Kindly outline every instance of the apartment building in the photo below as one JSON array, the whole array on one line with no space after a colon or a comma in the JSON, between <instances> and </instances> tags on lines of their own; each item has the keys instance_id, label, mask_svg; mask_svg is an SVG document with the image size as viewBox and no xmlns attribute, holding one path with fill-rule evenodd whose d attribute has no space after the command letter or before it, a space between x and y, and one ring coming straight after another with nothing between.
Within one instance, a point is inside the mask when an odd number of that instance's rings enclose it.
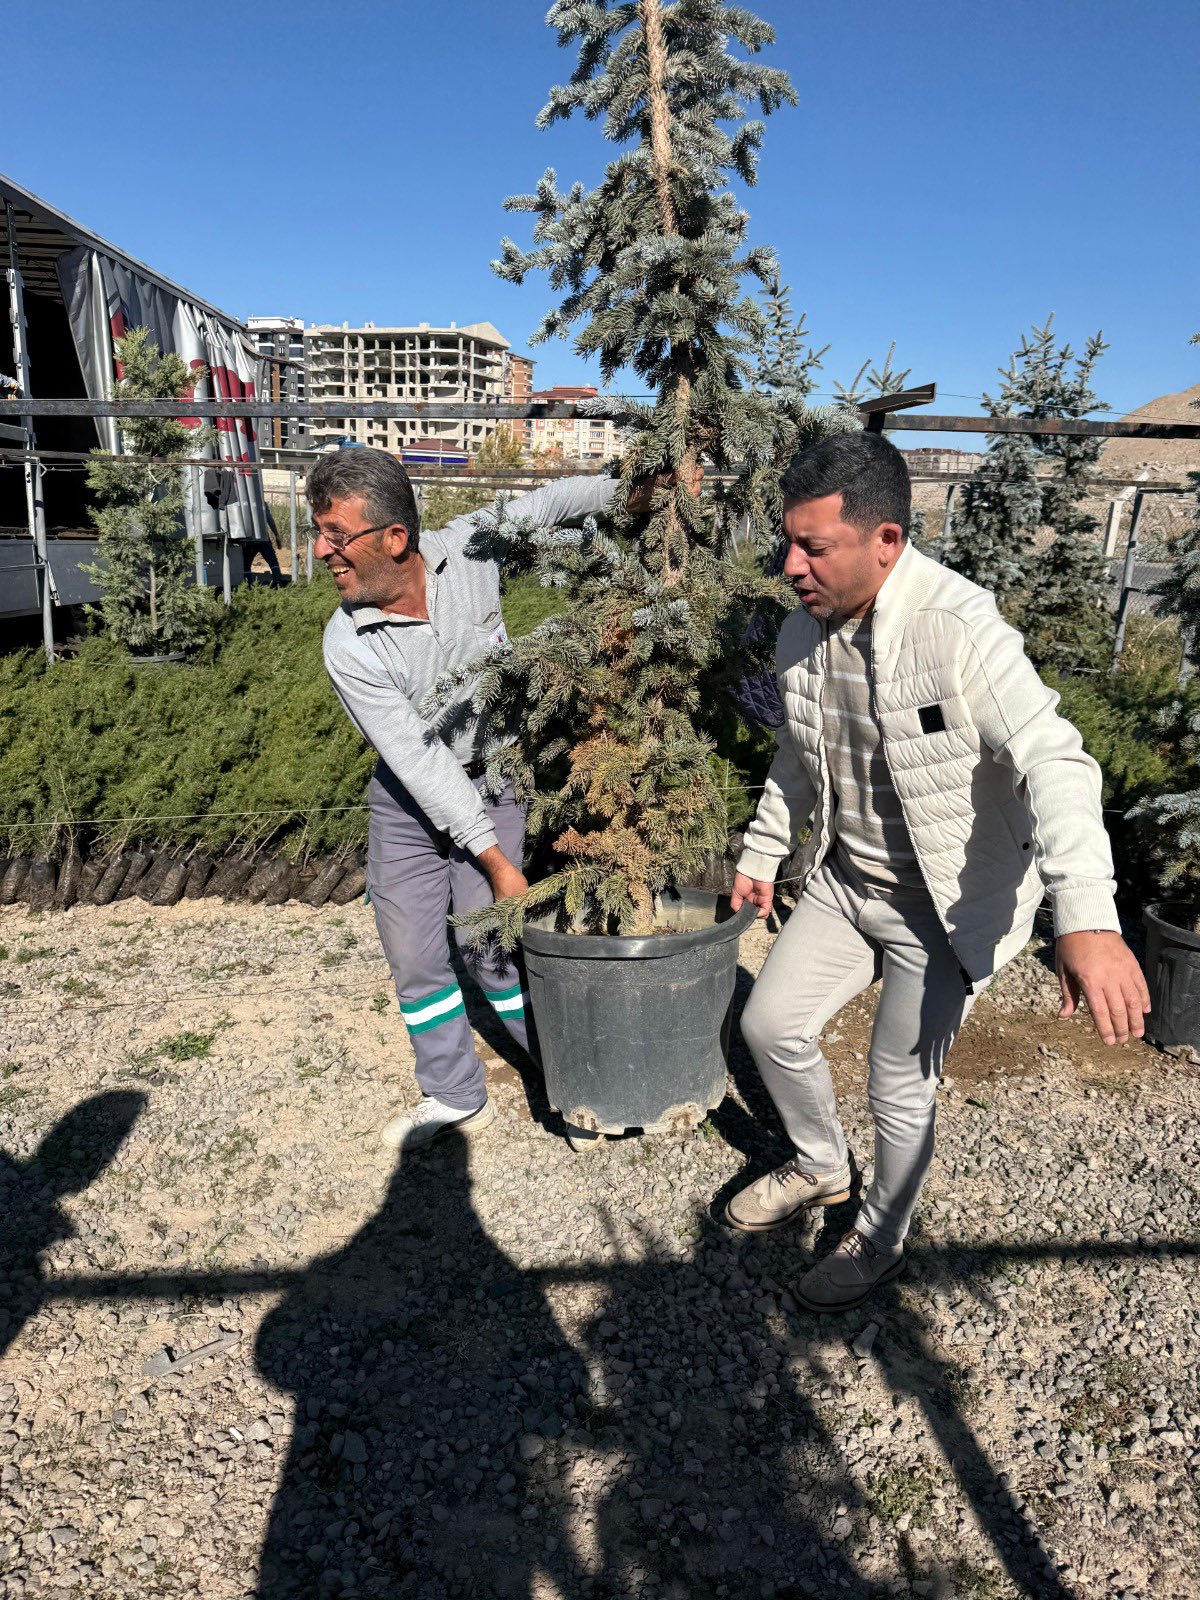
<instances>
[{"instance_id":1,"label":"apartment building","mask_svg":"<svg viewBox=\"0 0 1200 1600\"><path fill-rule=\"evenodd\" d=\"M506 352L504 358L504 398L507 403L521 404L528 403L533 397L533 372L535 363L532 359ZM531 429L529 420L513 420L508 424L513 434L528 451L531 445Z\"/></svg>"},{"instance_id":2,"label":"apartment building","mask_svg":"<svg viewBox=\"0 0 1200 1600\"><path fill-rule=\"evenodd\" d=\"M500 402L505 398L505 361L509 343L490 322L436 328L427 323L405 327L316 325L304 330L309 398L313 401L351 399L367 401ZM447 448L475 452L496 424L487 419L322 418L311 423L314 444L319 447L345 437L396 453L417 440L443 442Z\"/></svg>"},{"instance_id":3,"label":"apartment building","mask_svg":"<svg viewBox=\"0 0 1200 1600\"><path fill-rule=\"evenodd\" d=\"M290 403L302 403L307 397L307 374L303 319L286 317L248 317L247 325L253 347L265 358L259 388L260 398ZM259 432L259 444L283 448L311 448L310 422L304 419L263 419Z\"/></svg>"},{"instance_id":4,"label":"apartment building","mask_svg":"<svg viewBox=\"0 0 1200 1600\"><path fill-rule=\"evenodd\" d=\"M598 465L620 454L622 448L617 430L610 419L585 417L559 418L534 418L530 424L530 449L534 455L547 454L564 461ZM598 393L596 386L556 386L545 390L532 392L529 400L576 403L597 397Z\"/></svg>"}]
</instances>

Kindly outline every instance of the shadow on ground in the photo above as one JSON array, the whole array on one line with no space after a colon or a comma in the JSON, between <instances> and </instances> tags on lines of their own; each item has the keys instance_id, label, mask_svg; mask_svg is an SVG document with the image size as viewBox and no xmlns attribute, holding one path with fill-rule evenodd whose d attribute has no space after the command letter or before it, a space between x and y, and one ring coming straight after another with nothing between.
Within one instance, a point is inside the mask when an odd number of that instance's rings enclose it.
<instances>
[{"instance_id":1,"label":"shadow on ground","mask_svg":"<svg viewBox=\"0 0 1200 1600\"><path fill-rule=\"evenodd\" d=\"M142 1106L140 1095L105 1095L82 1103L48 1135L34 1162L3 1162L7 1221L2 1258L10 1333L45 1300L165 1300L281 1289L284 1296L262 1324L255 1356L263 1376L295 1397L295 1424L263 1551L258 1597L385 1597L647 1595L696 1600L716 1595L872 1599L931 1575L902 1537L887 1582L859 1565L853 1515L865 1496L821 1418L829 1324L780 1311L780 1294L796 1265L795 1237L731 1238L713 1224L703 1229L688 1262L662 1250L645 1227L637 1259L523 1271L489 1238L474 1209L467 1147L451 1141L395 1173L382 1209L342 1248L298 1271L42 1277L35 1253L66 1231L55 1197L83 1189L112 1157ZM985 1279L1009 1261L1194 1258L1194 1240L1119 1244L1056 1240L1045 1245L913 1250L907 1297L889 1285L872 1309L885 1330L871 1358L894 1393L916 1401L1011 1582L1031 1600L1063 1600L1072 1594L1044 1553L1037 1527L1000 1478L958 1403L964 1383L912 1307L949 1282L986 1296ZM566 1337L550 1304L584 1291L593 1309L574 1342Z\"/></svg>"},{"instance_id":2,"label":"shadow on ground","mask_svg":"<svg viewBox=\"0 0 1200 1600\"><path fill-rule=\"evenodd\" d=\"M117 1091L98 1094L79 1103L48 1132L32 1156L21 1162L0 1150L0 1358L37 1310L49 1290L39 1254L56 1243L72 1237L73 1229L61 1206L61 1200L87 1189L113 1160L148 1101L140 1092Z\"/></svg>"}]
</instances>

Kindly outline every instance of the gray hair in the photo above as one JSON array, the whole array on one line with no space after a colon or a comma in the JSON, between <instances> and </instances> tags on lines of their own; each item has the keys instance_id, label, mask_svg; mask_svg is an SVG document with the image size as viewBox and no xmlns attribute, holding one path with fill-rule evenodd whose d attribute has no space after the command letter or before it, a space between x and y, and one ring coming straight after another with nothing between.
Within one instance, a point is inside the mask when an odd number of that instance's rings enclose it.
<instances>
[{"instance_id":1,"label":"gray hair","mask_svg":"<svg viewBox=\"0 0 1200 1600\"><path fill-rule=\"evenodd\" d=\"M332 500L361 495L364 512L372 526L402 525L407 532L409 548L415 552L419 545L420 515L410 478L404 467L391 455L379 449L360 446L339 449L322 455L307 475L306 494L313 511L319 515L329 511Z\"/></svg>"}]
</instances>

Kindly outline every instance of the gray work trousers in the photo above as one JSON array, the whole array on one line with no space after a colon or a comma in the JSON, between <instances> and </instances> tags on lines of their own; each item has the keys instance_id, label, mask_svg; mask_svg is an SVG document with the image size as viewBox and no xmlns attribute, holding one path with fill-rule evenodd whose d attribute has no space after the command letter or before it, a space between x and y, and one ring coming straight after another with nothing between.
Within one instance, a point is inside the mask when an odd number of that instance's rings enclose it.
<instances>
[{"instance_id":1,"label":"gray work trousers","mask_svg":"<svg viewBox=\"0 0 1200 1600\"><path fill-rule=\"evenodd\" d=\"M367 877L379 935L393 975L402 1014L416 1055L416 1079L421 1092L455 1108L478 1109L487 1099L486 1084L451 957L447 916L478 910L494 901L489 880L475 858L437 830L382 761L368 790L370 817ZM530 1044L526 1015L527 997L519 970L508 957L496 962L468 950L464 928L453 929L464 964L513 1038L527 1052ZM510 787L495 804L484 803L503 852L519 868L523 859L525 816Z\"/></svg>"},{"instance_id":2,"label":"gray work trousers","mask_svg":"<svg viewBox=\"0 0 1200 1600\"><path fill-rule=\"evenodd\" d=\"M806 1168L819 1175L837 1170L848 1157L830 1072L817 1038L834 1014L877 979L882 985L870 1047L867 1092L875 1130L874 1175L855 1226L883 1249L893 1249L904 1240L933 1155L936 1084L953 1040L974 1000L926 889L869 887L831 854L815 873L769 954L741 1020L742 1031L787 1132Z\"/></svg>"}]
</instances>

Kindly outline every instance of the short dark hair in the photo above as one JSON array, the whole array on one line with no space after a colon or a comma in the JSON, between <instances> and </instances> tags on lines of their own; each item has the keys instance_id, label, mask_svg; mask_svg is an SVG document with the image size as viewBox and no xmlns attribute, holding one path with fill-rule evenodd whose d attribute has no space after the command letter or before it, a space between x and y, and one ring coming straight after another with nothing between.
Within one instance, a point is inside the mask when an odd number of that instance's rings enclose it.
<instances>
[{"instance_id":1,"label":"short dark hair","mask_svg":"<svg viewBox=\"0 0 1200 1600\"><path fill-rule=\"evenodd\" d=\"M785 502L813 500L837 493L842 495L842 519L866 533L886 522L898 524L907 538L911 517L911 482L906 462L900 451L880 434L863 431L831 435L797 452L786 468L780 485Z\"/></svg>"},{"instance_id":2,"label":"short dark hair","mask_svg":"<svg viewBox=\"0 0 1200 1600\"><path fill-rule=\"evenodd\" d=\"M402 525L407 530L409 548L415 552L419 546L420 516L414 491L407 471L393 456L380 449L358 446L342 448L322 455L307 475L306 494L313 511L319 515L327 512L333 499L361 495L364 511L372 526Z\"/></svg>"}]
</instances>

